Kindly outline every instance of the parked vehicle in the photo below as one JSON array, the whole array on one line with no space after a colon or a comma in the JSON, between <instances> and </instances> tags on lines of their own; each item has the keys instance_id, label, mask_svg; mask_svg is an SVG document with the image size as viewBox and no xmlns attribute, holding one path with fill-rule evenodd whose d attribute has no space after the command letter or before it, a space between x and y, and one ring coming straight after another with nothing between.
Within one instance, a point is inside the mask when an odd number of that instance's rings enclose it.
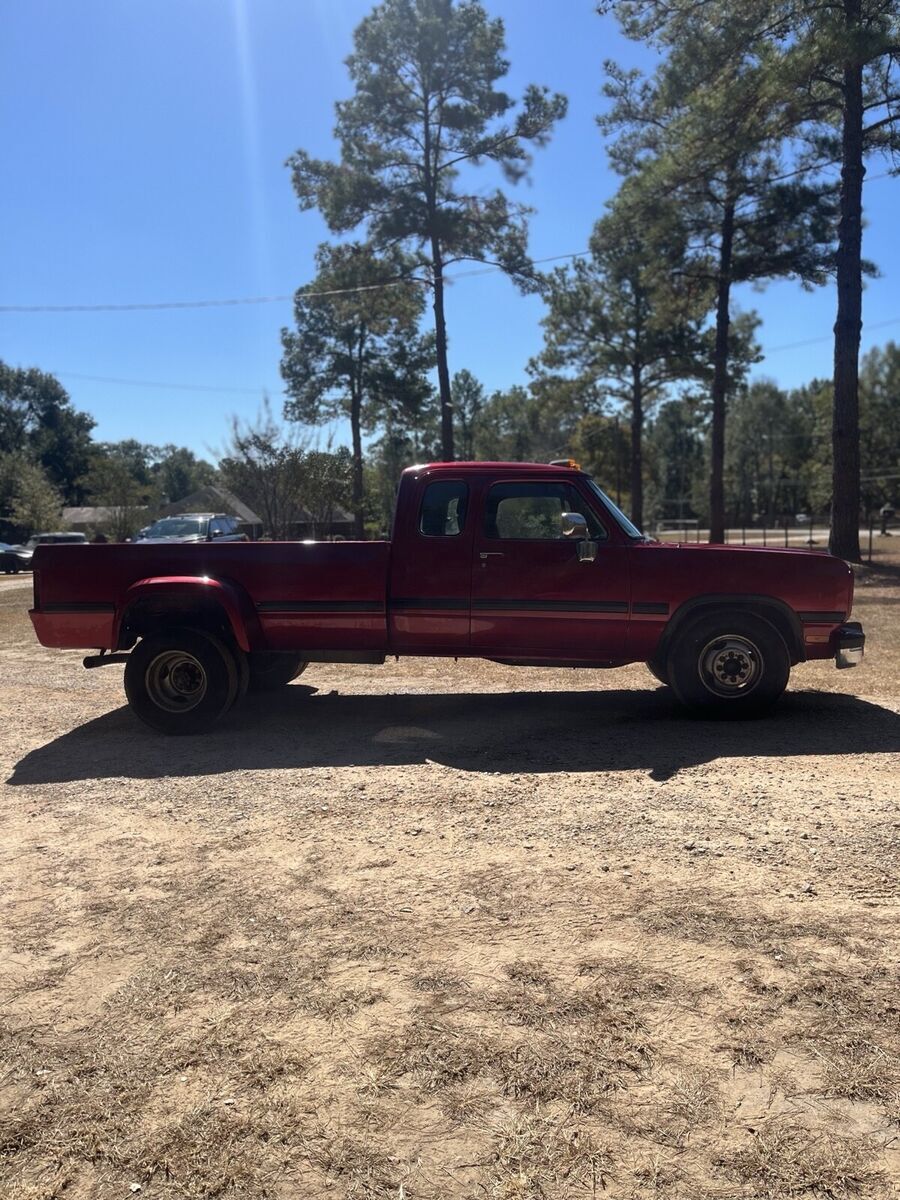
<instances>
[{"instance_id":1,"label":"parked vehicle","mask_svg":"<svg viewBox=\"0 0 900 1200\"><path fill-rule=\"evenodd\" d=\"M860 624L850 621L854 579L848 564L823 552L657 542L642 535L589 477L574 466L498 463L450 463L410 468L401 476L391 542L108 545L91 547L41 546L36 553L32 620L39 639L46 647L99 647L84 666L125 661L125 691L133 710L147 724L166 733L194 733L210 728L247 688L287 684L309 662L381 663L390 655L482 657L509 664L605 668L643 661L686 707L705 714L748 715L771 706L784 691L792 666L807 659L834 658L838 667L853 666L862 659L864 638Z\"/></svg>"},{"instance_id":2,"label":"parked vehicle","mask_svg":"<svg viewBox=\"0 0 900 1200\"><path fill-rule=\"evenodd\" d=\"M33 554L38 545L61 544L84 544L87 540L85 533L65 532L50 532L33 535L26 543L6 547L0 550L0 569L8 574L13 574L31 569Z\"/></svg>"},{"instance_id":3,"label":"parked vehicle","mask_svg":"<svg viewBox=\"0 0 900 1200\"><path fill-rule=\"evenodd\" d=\"M239 520L224 514L200 513L188 513L163 518L141 531L136 540L140 542L191 543L216 540L231 541L247 541L246 535L239 531Z\"/></svg>"}]
</instances>

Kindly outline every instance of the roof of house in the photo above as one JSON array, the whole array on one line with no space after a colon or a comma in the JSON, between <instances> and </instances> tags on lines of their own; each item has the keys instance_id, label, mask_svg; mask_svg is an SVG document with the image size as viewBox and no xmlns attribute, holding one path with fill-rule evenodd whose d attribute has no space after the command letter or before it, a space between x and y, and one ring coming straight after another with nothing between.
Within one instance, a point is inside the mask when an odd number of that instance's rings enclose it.
<instances>
[{"instance_id":1,"label":"roof of house","mask_svg":"<svg viewBox=\"0 0 900 1200\"><path fill-rule=\"evenodd\" d=\"M111 506L75 506L62 509L63 523L70 526L79 524L86 525L98 525L114 519L119 510ZM145 506L135 506L133 510L135 514L147 511Z\"/></svg>"},{"instance_id":2,"label":"roof of house","mask_svg":"<svg viewBox=\"0 0 900 1200\"><path fill-rule=\"evenodd\" d=\"M330 509L330 524L352 524L354 516L337 504ZM311 512L304 508L300 508L297 513L297 523L315 523L315 518Z\"/></svg>"},{"instance_id":3,"label":"roof of house","mask_svg":"<svg viewBox=\"0 0 900 1200\"><path fill-rule=\"evenodd\" d=\"M237 497L225 488L215 485L208 485L177 501L169 503L160 509L161 517L193 512L217 512L232 516L247 524L254 525L263 525L262 519Z\"/></svg>"}]
</instances>

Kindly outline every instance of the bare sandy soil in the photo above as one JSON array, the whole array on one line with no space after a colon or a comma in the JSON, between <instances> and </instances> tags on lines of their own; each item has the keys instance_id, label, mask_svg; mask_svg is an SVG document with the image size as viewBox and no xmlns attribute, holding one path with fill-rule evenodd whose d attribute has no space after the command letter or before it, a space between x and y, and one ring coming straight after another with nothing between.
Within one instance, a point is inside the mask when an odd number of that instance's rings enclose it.
<instances>
[{"instance_id":1,"label":"bare sandy soil","mask_svg":"<svg viewBox=\"0 0 900 1200\"><path fill-rule=\"evenodd\" d=\"M281 694L244 704L207 738L165 740L139 725L123 705L120 667L84 672L77 655L40 649L25 615L29 582L0 580L0 942L0 1193L4 1200L211 1197L483 1198L658 1197L693 1198L895 1196L900 1188L900 576L869 572L858 587L856 613L869 632L868 662L854 672L802 665L775 716L739 725L687 720L642 666L611 673L507 669L493 664L411 660L381 668L314 667Z\"/></svg>"}]
</instances>

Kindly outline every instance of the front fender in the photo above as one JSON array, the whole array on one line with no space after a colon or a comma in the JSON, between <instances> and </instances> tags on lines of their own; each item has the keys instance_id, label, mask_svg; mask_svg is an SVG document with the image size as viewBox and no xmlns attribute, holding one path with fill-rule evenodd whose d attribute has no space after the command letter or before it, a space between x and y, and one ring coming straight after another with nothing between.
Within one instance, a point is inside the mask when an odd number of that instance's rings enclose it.
<instances>
[{"instance_id":1,"label":"front fender","mask_svg":"<svg viewBox=\"0 0 900 1200\"><path fill-rule=\"evenodd\" d=\"M785 641L793 663L805 659L804 636L800 618L787 602L777 596L751 593L709 593L692 597L680 605L671 615L661 637L657 653L666 654L673 638L690 619L704 610L718 611L727 608L738 608L766 619L778 629Z\"/></svg>"},{"instance_id":2,"label":"front fender","mask_svg":"<svg viewBox=\"0 0 900 1200\"><path fill-rule=\"evenodd\" d=\"M113 647L118 646L121 629L130 609L140 600L147 599L163 598L167 595L197 597L207 604L214 604L222 609L228 621L237 645L247 653L251 648L251 631L256 619L252 604L242 590L229 582L207 576L162 576L142 579L130 585L117 609L113 633Z\"/></svg>"}]
</instances>

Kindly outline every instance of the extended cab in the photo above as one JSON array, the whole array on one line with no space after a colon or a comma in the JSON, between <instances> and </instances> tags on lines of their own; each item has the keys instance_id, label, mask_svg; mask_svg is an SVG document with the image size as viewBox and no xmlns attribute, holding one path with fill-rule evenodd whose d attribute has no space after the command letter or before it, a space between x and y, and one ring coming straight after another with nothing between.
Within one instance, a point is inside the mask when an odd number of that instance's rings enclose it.
<instances>
[{"instance_id":1,"label":"extended cab","mask_svg":"<svg viewBox=\"0 0 900 1200\"><path fill-rule=\"evenodd\" d=\"M382 663L387 655L472 656L515 664L604 668L644 661L689 709L739 715L761 710L781 696L794 663L834 657L837 666L851 666L862 659L864 637L859 623L849 623L854 577L845 561L809 551L660 543L643 536L585 473L572 466L499 463L443 463L408 468L400 482L391 541L162 544L158 543L39 547L35 554L33 624L42 645L99 650L85 666L125 661L125 690L133 710L149 725L168 734L207 730L247 689L285 685L310 662Z\"/></svg>"}]
</instances>

